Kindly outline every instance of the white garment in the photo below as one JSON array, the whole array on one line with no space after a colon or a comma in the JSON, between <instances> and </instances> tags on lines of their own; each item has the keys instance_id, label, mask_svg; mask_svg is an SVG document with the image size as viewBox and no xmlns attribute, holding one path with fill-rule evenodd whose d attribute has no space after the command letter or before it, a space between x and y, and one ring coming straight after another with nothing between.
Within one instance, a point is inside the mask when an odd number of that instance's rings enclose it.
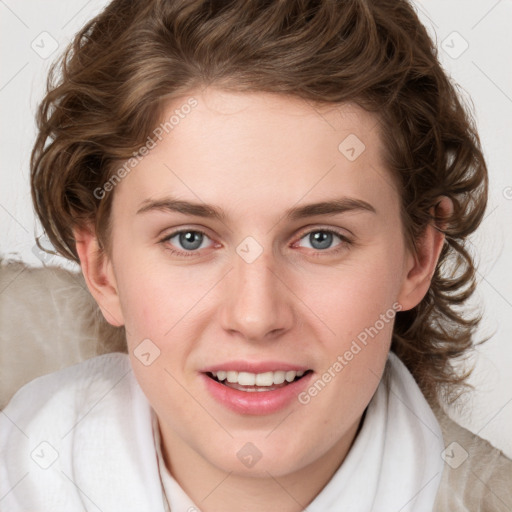
<instances>
[{"instance_id":1,"label":"white garment","mask_svg":"<svg viewBox=\"0 0 512 512\"><path fill-rule=\"evenodd\" d=\"M0 415L0 511L4 512L99 512L164 512L165 508L159 472L159 455L154 439L154 413L134 377L127 354L115 353L96 357L58 372L36 379L22 388ZM352 512L431 512L443 470L441 455L444 445L439 424L412 377L396 356L390 353L388 369L368 407L363 425L347 457L331 480L307 508L308 512L331 512L345 510ZM188 512L201 507L194 504L169 473L160 458L161 477L172 512Z\"/></svg>"}]
</instances>

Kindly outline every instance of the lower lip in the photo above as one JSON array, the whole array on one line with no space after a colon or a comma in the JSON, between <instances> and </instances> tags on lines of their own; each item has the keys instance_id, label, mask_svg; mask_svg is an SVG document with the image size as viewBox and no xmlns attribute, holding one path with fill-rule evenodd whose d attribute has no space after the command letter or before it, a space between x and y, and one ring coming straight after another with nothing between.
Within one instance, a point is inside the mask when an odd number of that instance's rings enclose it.
<instances>
[{"instance_id":1,"label":"lower lip","mask_svg":"<svg viewBox=\"0 0 512 512\"><path fill-rule=\"evenodd\" d=\"M307 386L312 377L312 372L299 379L283 387L270 391L262 391L246 392L231 388L211 378L205 374L201 374L208 391L213 397L217 401L227 408L239 414L258 415L262 415L274 413L285 408L297 399L298 394Z\"/></svg>"}]
</instances>

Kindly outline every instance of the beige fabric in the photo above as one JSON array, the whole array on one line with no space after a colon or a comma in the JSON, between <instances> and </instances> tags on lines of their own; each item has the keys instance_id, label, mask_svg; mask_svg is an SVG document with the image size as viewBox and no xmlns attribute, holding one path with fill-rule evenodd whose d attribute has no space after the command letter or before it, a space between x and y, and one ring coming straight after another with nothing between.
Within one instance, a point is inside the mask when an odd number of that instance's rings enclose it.
<instances>
[{"instance_id":1,"label":"beige fabric","mask_svg":"<svg viewBox=\"0 0 512 512\"><path fill-rule=\"evenodd\" d=\"M16 390L24 384L36 377L103 353L126 350L123 329L112 328L103 318L85 285L82 275L71 272L58 267L30 268L21 262L0 260L0 409L4 407ZM434 409L442 428L446 449L445 457L446 463L434 512L512 512L512 461L487 442L458 425L439 409Z\"/></svg>"},{"instance_id":2,"label":"beige fabric","mask_svg":"<svg viewBox=\"0 0 512 512\"><path fill-rule=\"evenodd\" d=\"M444 455L446 461L441 483L436 502L435 512L512 512L512 461L486 441L460 426L449 418L444 412L436 408L435 412L442 429L444 441L446 448Z\"/></svg>"},{"instance_id":3,"label":"beige fabric","mask_svg":"<svg viewBox=\"0 0 512 512\"><path fill-rule=\"evenodd\" d=\"M106 352L125 351L124 330L110 326L103 318L94 300L87 289L82 275L57 267L32 268L19 261L4 261L0 260L0 410L4 407L15 392L24 384L39 376L52 372Z\"/></svg>"}]
</instances>

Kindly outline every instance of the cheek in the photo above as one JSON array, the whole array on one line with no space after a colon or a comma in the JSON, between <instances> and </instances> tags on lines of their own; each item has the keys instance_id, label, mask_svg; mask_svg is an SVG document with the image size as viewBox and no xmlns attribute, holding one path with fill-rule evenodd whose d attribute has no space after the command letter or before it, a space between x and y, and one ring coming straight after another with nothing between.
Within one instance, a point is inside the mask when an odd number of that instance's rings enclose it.
<instances>
[{"instance_id":1,"label":"cheek","mask_svg":"<svg viewBox=\"0 0 512 512\"><path fill-rule=\"evenodd\" d=\"M127 334L131 333L132 337L146 337L158 339L163 339L182 319L187 317L208 290L208 280L204 273L193 273L182 267L172 267L161 262L134 258L125 260L118 274L118 287L121 306L126 323Z\"/></svg>"},{"instance_id":2,"label":"cheek","mask_svg":"<svg viewBox=\"0 0 512 512\"><path fill-rule=\"evenodd\" d=\"M318 415L337 430L336 423L345 424L342 417L348 413L348 419L355 419L357 413L362 411L375 391L389 351L395 315L400 306L396 301L397 293L400 286L400 258L386 247L368 253L358 261L329 273L324 279L305 280L304 294L308 288L311 302L307 304L329 329L321 338L322 347L321 369L318 377L321 382L304 397L305 402L311 401ZM342 404L338 412L324 412L333 410L333 403Z\"/></svg>"},{"instance_id":3,"label":"cheek","mask_svg":"<svg viewBox=\"0 0 512 512\"><path fill-rule=\"evenodd\" d=\"M387 254L385 250L379 250L357 262L355 257L348 264L331 269L322 276L314 275L300 278L303 296L308 297L308 304L315 313L326 322L338 336L354 335L359 330L374 322L392 306L396 299L401 285L400 259L397 254Z\"/></svg>"}]
</instances>

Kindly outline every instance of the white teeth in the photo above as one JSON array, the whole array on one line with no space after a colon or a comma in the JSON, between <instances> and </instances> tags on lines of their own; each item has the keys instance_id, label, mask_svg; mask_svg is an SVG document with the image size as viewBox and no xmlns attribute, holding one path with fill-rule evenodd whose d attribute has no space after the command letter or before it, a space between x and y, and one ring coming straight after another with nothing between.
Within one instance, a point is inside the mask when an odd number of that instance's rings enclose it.
<instances>
[{"instance_id":1,"label":"white teeth","mask_svg":"<svg viewBox=\"0 0 512 512\"><path fill-rule=\"evenodd\" d=\"M228 383L237 383L243 386L254 386L269 387L274 385L283 384L285 380L289 383L293 382L298 377L302 377L306 371L283 371L279 370L274 372L267 372L255 374L248 372L226 371L211 372L214 377L221 382L227 380Z\"/></svg>"},{"instance_id":2,"label":"white teeth","mask_svg":"<svg viewBox=\"0 0 512 512\"><path fill-rule=\"evenodd\" d=\"M287 382L291 382L294 380L296 376L296 372L294 371L287 371L285 375L285 378Z\"/></svg>"},{"instance_id":3,"label":"white teeth","mask_svg":"<svg viewBox=\"0 0 512 512\"><path fill-rule=\"evenodd\" d=\"M234 371L227 371L227 381L230 383L237 383L238 381L238 372Z\"/></svg>"},{"instance_id":4,"label":"white teeth","mask_svg":"<svg viewBox=\"0 0 512 512\"><path fill-rule=\"evenodd\" d=\"M273 382L273 372L267 372L263 373L257 374L255 376L255 384L258 386L272 386Z\"/></svg>"},{"instance_id":5,"label":"white teeth","mask_svg":"<svg viewBox=\"0 0 512 512\"><path fill-rule=\"evenodd\" d=\"M285 376L286 372L282 371L277 371L273 373L273 383L276 384L280 384L284 383L285 379Z\"/></svg>"},{"instance_id":6,"label":"white teeth","mask_svg":"<svg viewBox=\"0 0 512 512\"><path fill-rule=\"evenodd\" d=\"M245 372L239 372L238 375L238 384L246 386L254 386L255 384L256 379L256 375L251 373Z\"/></svg>"}]
</instances>

